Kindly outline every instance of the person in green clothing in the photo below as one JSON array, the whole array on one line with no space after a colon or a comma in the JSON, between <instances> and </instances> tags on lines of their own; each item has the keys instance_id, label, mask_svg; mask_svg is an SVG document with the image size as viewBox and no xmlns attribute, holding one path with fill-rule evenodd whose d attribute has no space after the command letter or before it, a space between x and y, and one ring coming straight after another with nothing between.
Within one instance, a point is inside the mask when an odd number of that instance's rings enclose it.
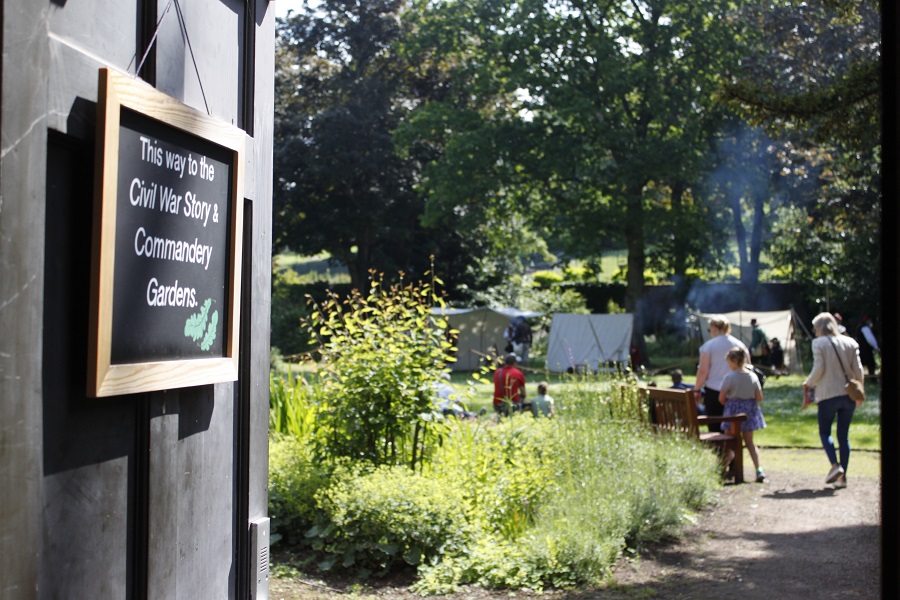
<instances>
[{"instance_id":1,"label":"person in green clothing","mask_svg":"<svg viewBox=\"0 0 900 600\"><path fill-rule=\"evenodd\" d=\"M535 418L542 417L540 416L551 418L555 415L555 406L554 399L547 394L549 385L546 381L541 381L537 387L537 396L532 400L531 407L532 413Z\"/></svg>"},{"instance_id":2,"label":"person in green clothing","mask_svg":"<svg viewBox=\"0 0 900 600\"><path fill-rule=\"evenodd\" d=\"M753 318L750 323L752 328L752 336L750 346L751 361L756 364L768 365L768 359L770 352L770 347L765 333L758 323L757 319Z\"/></svg>"}]
</instances>

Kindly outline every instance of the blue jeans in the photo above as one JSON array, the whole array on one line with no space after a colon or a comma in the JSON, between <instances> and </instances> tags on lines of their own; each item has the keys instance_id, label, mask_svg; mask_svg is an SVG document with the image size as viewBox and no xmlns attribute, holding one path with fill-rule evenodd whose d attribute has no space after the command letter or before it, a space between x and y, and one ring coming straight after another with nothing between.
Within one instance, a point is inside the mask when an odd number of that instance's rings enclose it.
<instances>
[{"instance_id":1,"label":"blue jeans","mask_svg":"<svg viewBox=\"0 0 900 600\"><path fill-rule=\"evenodd\" d=\"M819 433L823 447L831 464L838 463L834 442L831 432L832 424L837 418L837 438L840 454L840 464L846 473L848 467L850 448L848 436L851 421L856 405L847 395L822 400L817 404Z\"/></svg>"}]
</instances>

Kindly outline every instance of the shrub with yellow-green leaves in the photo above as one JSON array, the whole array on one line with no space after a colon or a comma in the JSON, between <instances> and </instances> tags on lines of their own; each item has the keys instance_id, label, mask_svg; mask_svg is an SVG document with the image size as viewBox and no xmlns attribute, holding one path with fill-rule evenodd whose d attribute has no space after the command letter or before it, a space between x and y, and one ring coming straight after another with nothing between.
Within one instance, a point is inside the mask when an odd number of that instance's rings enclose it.
<instances>
[{"instance_id":1,"label":"shrub with yellow-green leaves","mask_svg":"<svg viewBox=\"0 0 900 600\"><path fill-rule=\"evenodd\" d=\"M414 566L438 562L442 555L462 554L472 541L474 530L462 509L463 501L460 487L443 484L404 467L381 466L369 471L354 469L337 471L328 487L319 490L316 495L319 521L307 534L311 547L321 555L319 567L326 570L336 567L353 569L360 574L384 574L405 565Z\"/></svg>"},{"instance_id":2,"label":"shrub with yellow-green leaves","mask_svg":"<svg viewBox=\"0 0 900 600\"><path fill-rule=\"evenodd\" d=\"M340 457L376 464L416 466L430 447L440 442L445 430L442 420L433 418L435 386L455 349L450 339L455 333L443 318L432 314L431 307L441 302L433 286L440 282L387 285L373 278L366 296L356 290L344 300L332 294L322 304L312 304L310 316L302 322L316 343L317 363L316 417L318 430L315 439L318 456L324 461Z\"/></svg>"},{"instance_id":3,"label":"shrub with yellow-green leaves","mask_svg":"<svg viewBox=\"0 0 900 600\"><path fill-rule=\"evenodd\" d=\"M382 575L405 567L418 569L417 592L442 594L464 584L513 589L569 588L594 583L606 576L621 552L678 531L718 490L717 460L712 452L685 438L653 434L641 419L641 398L625 375L579 375L553 392L558 405L555 419L537 419L523 413L498 422L486 417L475 421L445 420L435 413L433 386L453 345L445 337L446 322L431 315L430 304L435 300L430 285L383 288L375 281L369 294L341 301L335 297L313 309L307 325L318 338L321 360L309 383L272 379L269 497L274 542L292 546L323 569L347 569L358 575Z\"/></svg>"},{"instance_id":4,"label":"shrub with yellow-green leaves","mask_svg":"<svg viewBox=\"0 0 900 600\"><path fill-rule=\"evenodd\" d=\"M330 483L330 477L314 459L306 441L295 437L278 433L270 435L269 445L268 512L271 522L271 543L292 546L303 544L305 540L305 533L314 523L316 515L315 494Z\"/></svg>"}]
</instances>

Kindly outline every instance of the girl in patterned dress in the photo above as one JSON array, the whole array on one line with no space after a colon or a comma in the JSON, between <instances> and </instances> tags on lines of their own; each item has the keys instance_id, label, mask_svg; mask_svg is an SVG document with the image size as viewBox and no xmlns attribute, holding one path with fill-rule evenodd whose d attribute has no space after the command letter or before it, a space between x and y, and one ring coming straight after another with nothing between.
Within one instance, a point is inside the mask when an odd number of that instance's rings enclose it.
<instances>
[{"instance_id":1,"label":"girl in patterned dress","mask_svg":"<svg viewBox=\"0 0 900 600\"><path fill-rule=\"evenodd\" d=\"M743 413L747 415L747 420L741 424L742 436L756 469L756 481L761 483L766 481L766 477L760 465L757 448L753 441L753 431L767 427L759 404L763 399L761 384L756 374L745 368L747 356L744 350L738 347L734 347L727 353L726 358L731 371L725 377L719 396L720 403L724 405L724 417Z\"/></svg>"}]
</instances>

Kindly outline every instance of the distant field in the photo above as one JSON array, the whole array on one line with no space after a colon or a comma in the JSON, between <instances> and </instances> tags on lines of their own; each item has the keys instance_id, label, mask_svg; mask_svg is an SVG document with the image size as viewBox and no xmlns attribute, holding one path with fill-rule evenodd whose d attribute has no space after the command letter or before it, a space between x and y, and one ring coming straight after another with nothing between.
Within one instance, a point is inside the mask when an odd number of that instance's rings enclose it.
<instances>
[{"instance_id":1,"label":"distant field","mask_svg":"<svg viewBox=\"0 0 900 600\"><path fill-rule=\"evenodd\" d=\"M311 256L302 255L291 252L274 254L273 260L279 270L292 269L301 277L314 276L318 275L319 280L325 280L337 283L345 283L349 281L346 267L340 264L329 262L330 255L325 252ZM627 250L611 250L605 252L599 261L601 270L598 277L598 281L606 283L611 282L618 272L627 266ZM579 265L580 261L571 261L571 265ZM440 273L440 263L436 267ZM542 267L537 270L543 270L547 267Z\"/></svg>"},{"instance_id":2,"label":"distant field","mask_svg":"<svg viewBox=\"0 0 900 600\"><path fill-rule=\"evenodd\" d=\"M345 266L329 262L330 255L324 252L313 256L306 256L291 252L275 254L273 258L276 267L280 270L291 269L302 277L318 277L312 280L329 281L336 283L344 283L349 282L348 272ZM600 281L609 282L621 267L625 266L627 259L627 253L624 249L605 253L600 262L601 266Z\"/></svg>"},{"instance_id":3,"label":"distant field","mask_svg":"<svg viewBox=\"0 0 900 600\"><path fill-rule=\"evenodd\" d=\"M600 261L601 271L599 279L604 282L610 282L615 274L621 269L624 269L627 265L627 250L617 250L605 252Z\"/></svg>"},{"instance_id":4,"label":"distant field","mask_svg":"<svg viewBox=\"0 0 900 600\"><path fill-rule=\"evenodd\" d=\"M323 253L313 256L305 256L294 253L280 253L273 257L276 268L280 271L291 270L300 278L301 282L306 283L321 281L326 281L332 283L349 283L349 276L347 268L343 265L331 262L329 253Z\"/></svg>"}]
</instances>

